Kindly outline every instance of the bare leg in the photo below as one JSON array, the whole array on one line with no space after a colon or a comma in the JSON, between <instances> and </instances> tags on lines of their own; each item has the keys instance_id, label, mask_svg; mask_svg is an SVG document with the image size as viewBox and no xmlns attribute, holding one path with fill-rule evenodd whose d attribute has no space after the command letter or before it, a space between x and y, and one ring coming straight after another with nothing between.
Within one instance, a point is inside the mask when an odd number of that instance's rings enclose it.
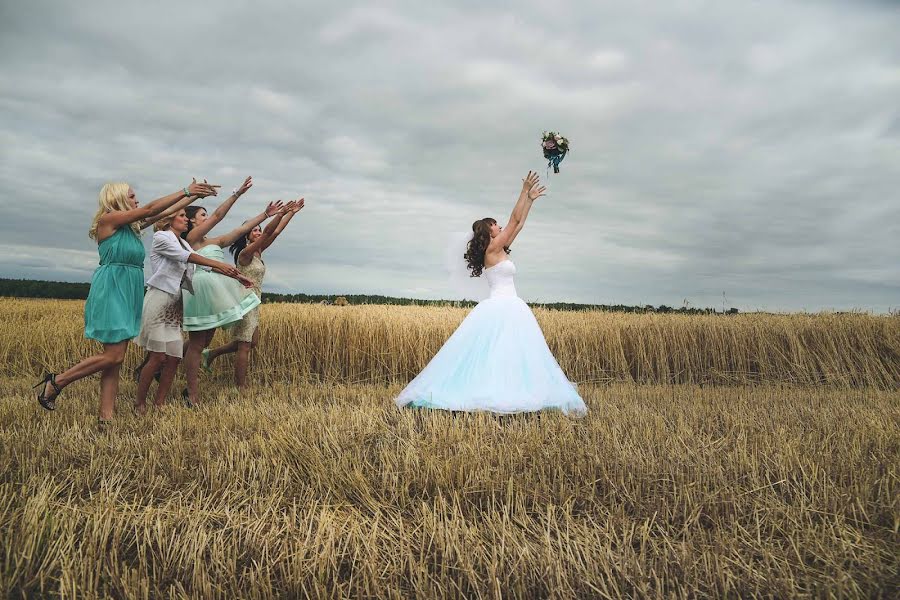
<instances>
[{"instance_id":1,"label":"bare leg","mask_svg":"<svg viewBox=\"0 0 900 600\"><path fill-rule=\"evenodd\" d=\"M115 403L119 385L119 374L121 366L121 361L101 372L101 393L99 417L101 421L113 420Z\"/></svg>"},{"instance_id":2,"label":"bare leg","mask_svg":"<svg viewBox=\"0 0 900 600\"><path fill-rule=\"evenodd\" d=\"M165 353L154 352L150 352L141 370L136 394L135 407L138 413L142 415L146 413L146 399L150 386L155 374L162 364L166 357Z\"/></svg>"},{"instance_id":3,"label":"bare leg","mask_svg":"<svg viewBox=\"0 0 900 600\"><path fill-rule=\"evenodd\" d=\"M246 385L246 374L248 369L251 351L257 346L259 338L259 329L258 326L253 335L251 342L231 342L237 345L237 353L235 359L235 383L238 388L244 388Z\"/></svg>"},{"instance_id":4,"label":"bare leg","mask_svg":"<svg viewBox=\"0 0 900 600\"><path fill-rule=\"evenodd\" d=\"M74 382L98 372L105 371L115 366L120 366L123 361L129 340L111 344L104 344L104 349L102 353L91 356L85 359L56 376L55 380L60 389ZM52 399L56 394L49 382L44 389L47 398Z\"/></svg>"},{"instance_id":5,"label":"bare leg","mask_svg":"<svg viewBox=\"0 0 900 600\"><path fill-rule=\"evenodd\" d=\"M233 341L229 343L210 350L207 355L208 357L208 362L211 364L215 358L225 354L237 352L238 348L238 341Z\"/></svg>"},{"instance_id":6,"label":"bare leg","mask_svg":"<svg viewBox=\"0 0 900 600\"><path fill-rule=\"evenodd\" d=\"M163 365L161 377L157 389L156 396L154 402L155 406L160 407L164 406L166 402L166 398L176 374L177 368L181 359L171 356L167 356Z\"/></svg>"},{"instance_id":7,"label":"bare leg","mask_svg":"<svg viewBox=\"0 0 900 600\"><path fill-rule=\"evenodd\" d=\"M238 388L244 388L246 381L246 376L249 360L251 343L245 342L237 342L238 347L234 362L235 370L235 383Z\"/></svg>"},{"instance_id":8,"label":"bare leg","mask_svg":"<svg viewBox=\"0 0 900 600\"><path fill-rule=\"evenodd\" d=\"M206 332L202 331L190 331L186 350L184 354L185 373L189 398L192 403L196 403L198 395L198 375L200 360L200 356L206 336Z\"/></svg>"},{"instance_id":9,"label":"bare leg","mask_svg":"<svg viewBox=\"0 0 900 600\"><path fill-rule=\"evenodd\" d=\"M191 403L197 404L199 396L199 389L198 374L202 351L209 343L214 335L215 330L210 330L206 331L193 331L189 332L189 338L187 350L184 361L189 399Z\"/></svg>"},{"instance_id":10,"label":"bare leg","mask_svg":"<svg viewBox=\"0 0 900 600\"><path fill-rule=\"evenodd\" d=\"M135 368L133 373L133 377L135 381L139 381L140 379L141 372L143 368L147 363L150 358L150 353L145 351L144 357L141 363Z\"/></svg>"}]
</instances>

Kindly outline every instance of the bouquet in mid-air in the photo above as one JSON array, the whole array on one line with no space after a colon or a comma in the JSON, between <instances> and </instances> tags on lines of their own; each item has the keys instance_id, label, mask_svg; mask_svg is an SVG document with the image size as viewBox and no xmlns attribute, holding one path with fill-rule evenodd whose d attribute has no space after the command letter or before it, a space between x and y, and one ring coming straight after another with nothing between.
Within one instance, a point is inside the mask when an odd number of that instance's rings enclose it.
<instances>
[{"instance_id":1,"label":"bouquet in mid-air","mask_svg":"<svg viewBox=\"0 0 900 600\"><path fill-rule=\"evenodd\" d=\"M555 173L560 173L559 164L565 157L569 150L569 142L567 138L556 132L552 131L544 131L542 135L542 148L544 158L548 159L548 167L552 165Z\"/></svg>"}]
</instances>

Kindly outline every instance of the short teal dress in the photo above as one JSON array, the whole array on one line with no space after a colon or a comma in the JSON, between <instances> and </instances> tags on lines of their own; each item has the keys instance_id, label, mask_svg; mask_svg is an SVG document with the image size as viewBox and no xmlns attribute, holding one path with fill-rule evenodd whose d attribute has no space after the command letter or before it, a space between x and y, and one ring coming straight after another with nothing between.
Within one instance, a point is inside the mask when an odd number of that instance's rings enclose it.
<instances>
[{"instance_id":1,"label":"short teal dress","mask_svg":"<svg viewBox=\"0 0 900 600\"><path fill-rule=\"evenodd\" d=\"M115 233L97 244L101 263L93 274L89 293L85 306L85 337L107 344L115 343L134 338L140 333L144 286L143 267L145 255L145 250L140 238L126 225L117 229Z\"/></svg>"},{"instance_id":2,"label":"short teal dress","mask_svg":"<svg viewBox=\"0 0 900 600\"><path fill-rule=\"evenodd\" d=\"M188 331L204 331L221 327L228 327L239 321L249 312L260 304L260 298L251 290L244 287L239 281L201 267L195 271L192 281L193 293L183 289L183 305L184 309L183 330ZM223 249L216 245L210 244L201 248L197 253L207 258L224 262L225 257Z\"/></svg>"}]
</instances>

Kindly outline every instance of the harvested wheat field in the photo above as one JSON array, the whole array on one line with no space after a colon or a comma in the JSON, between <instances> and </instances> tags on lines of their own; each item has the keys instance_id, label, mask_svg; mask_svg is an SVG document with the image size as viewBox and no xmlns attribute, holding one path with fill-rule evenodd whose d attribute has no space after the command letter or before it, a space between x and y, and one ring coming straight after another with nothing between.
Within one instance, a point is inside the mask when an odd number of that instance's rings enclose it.
<instances>
[{"instance_id":1,"label":"harvested wheat field","mask_svg":"<svg viewBox=\"0 0 900 600\"><path fill-rule=\"evenodd\" d=\"M60 369L91 347L82 340L79 302L0 301L0 474L0 593L10 597L334 597L599 598L634 597L894 597L900 580L900 318L859 315L746 315L727 317L536 312L560 364L580 386L591 413L580 421L553 414L504 418L397 410L390 400L464 317L464 309L266 305L263 310L264 338L250 377L258 384L239 396L230 386L230 362L223 359L203 381L205 404L193 411L174 403L139 419L129 411L134 384L122 384L116 425L106 433L96 431L97 379L66 388L55 414L40 410L28 390L44 369ZM139 354L132 348L126 366L134 366Z\"/></svg>"},{"instance_id":2,"label":"harvested wheat field","mask_svg":"<svg viewBox=\"0 0 900 600\"><path fill-rule=\"evenodd\" d=\"M733 385L771 383L900 389L900 317L853 314L738 315L732 316L550 311L539 309L534 311L553 353L569 377L579 383L607 383L615 381L658 384L684 383ZM256 380L274 382L294 379L351 383L406 383L424 367L468 313L468 309L408 306L337 306L270 304L262 306L263 349L255 356ZM3 299L0 309L0 360L9 375L36 376L43 369L60 369L97 347L83 338L82 301L23 300ZM132 349L125 366L132 367L139 361L139 353ZM219 332L213 346L226 338Z\"/></svg>"}]
</instances>

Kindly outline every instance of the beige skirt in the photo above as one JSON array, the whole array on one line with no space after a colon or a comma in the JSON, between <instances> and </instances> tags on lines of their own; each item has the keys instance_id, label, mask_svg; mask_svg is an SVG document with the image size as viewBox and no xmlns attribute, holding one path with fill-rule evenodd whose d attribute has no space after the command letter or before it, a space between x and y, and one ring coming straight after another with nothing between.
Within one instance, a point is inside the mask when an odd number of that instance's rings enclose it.
<instances>
[{"instance_id":1,"label":"beige skirt","mask_svg":"<svg viewBox=\"0 0 900 600\"><path fill-rule=\"evenodd\" d=\"M230 331L232 340L240 342L252 342L253 336L259 325L259 308L257 305L239 321L233 325Z\"/></svg>"},{"instance_id":2,"label":"beige skirt","mask_svg":"<svg viewBox=\"0 0 900 600\"><path fill-rule=\"evenodd\" d=\"M140 335L134 342L150 352L156 352L179 358L183 357L183 340L182 336L183 308L181 290L175 295L150 286L144 298Z\"/></svg>"}]
</instances>

